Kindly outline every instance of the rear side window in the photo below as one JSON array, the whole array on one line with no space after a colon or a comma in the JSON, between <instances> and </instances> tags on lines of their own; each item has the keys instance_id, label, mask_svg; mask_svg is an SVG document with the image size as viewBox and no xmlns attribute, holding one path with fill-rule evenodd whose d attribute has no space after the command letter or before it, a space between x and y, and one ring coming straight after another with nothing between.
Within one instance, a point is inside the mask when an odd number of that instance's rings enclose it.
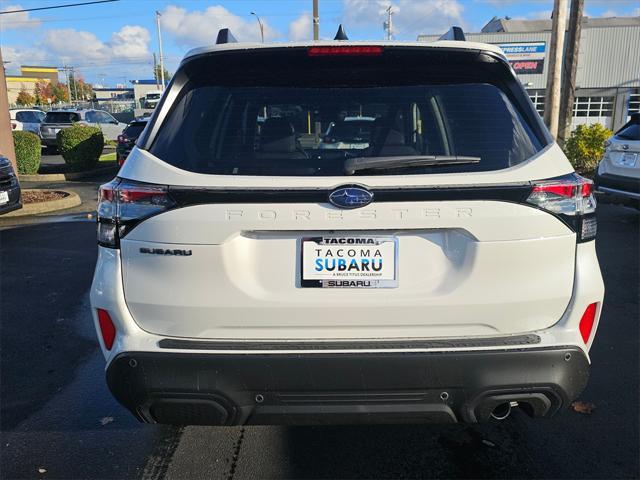
<instances>
[{"instance_id":1,"label":"rear side window","mask_svg":"<svg viewBox=\"0 0 640 480\"><path fill-rule=\"evenodd\" d=\"M146 126L146 122L132 122L127 126L123 132L123 134L129 138L138 138Z\"/></svg>"},{"instance_id":2,"label":"rear side window","mask_svg":"<svg viewBox=\"0 0 640 480\"><path fill-rule=\"evenodd\" d=\"M429 62L423 62L425 74L411 75L412 68L396 75L385 66L370 60L360 70L351 62L336 61L331 70L321 69L314 73L301 69L299 78L284 85L275 84L272 74L254 75L251 86L211 75L199 76L197 70L182 89L150 148L151 153L163 160L182 169L199 173L239 175L343 175L345 160L356 157L479 156L480 162L465 165L421 166L369 170L358 174L408 174L498 170L519 164L534 155L543 146L499 82L482 81L482 75L465 76L462 70L454 69L449 77L440 71L437 78L431 78ZM295 71L295 62L289 62L290 72ZM261 79L272 78L262 86ZM439 65L440 70L446 70L446 65ZM398 68L398 58L392 68Z\"/></svg>"},{"instance_id":3,"label":"rear side window","mask_svg":"<svg viewBox=\"0 0 640 480\"><path fill-rule=\"evenodd\" d=\"M37 114L37 112L29 111L16 112L16 120L25 123L40 123L42 117Z\"/></svg>"},{"instance_id":4,"label":"rear side window","mask_svg":"<svg viewBox=\"0 0 640 480\"><path fill-rule=\"evenodd\" d=\"M45 117L44 123L73 123L79 121L81 119L79 114L74 112L48 112Z\"/></svg>"}]
</instances>

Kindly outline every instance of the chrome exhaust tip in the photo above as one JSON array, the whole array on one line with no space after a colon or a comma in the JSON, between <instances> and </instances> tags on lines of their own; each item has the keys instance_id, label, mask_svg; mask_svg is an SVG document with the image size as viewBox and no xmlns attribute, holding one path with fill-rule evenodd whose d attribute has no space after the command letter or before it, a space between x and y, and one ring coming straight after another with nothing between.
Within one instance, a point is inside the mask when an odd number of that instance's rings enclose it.
<instances>
[{"instance_id":1,"label":"chrome exhaust tip","mask_svg":"<svg viewBox=\"0 0 640 480\"><path fill-rule=\"evenodd\" d=\"M516 403L516 407L518 402L506 402L497 405L491 413L491 418L498 420L504 420L510 415L512 406L511 403Z\"/></svg>"}]
</instances>

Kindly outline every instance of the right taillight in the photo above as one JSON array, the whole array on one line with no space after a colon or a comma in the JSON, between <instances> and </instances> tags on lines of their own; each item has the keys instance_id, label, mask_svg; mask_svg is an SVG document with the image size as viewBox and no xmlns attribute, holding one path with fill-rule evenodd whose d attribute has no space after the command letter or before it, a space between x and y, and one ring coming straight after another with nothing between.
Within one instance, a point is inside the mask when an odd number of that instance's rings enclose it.
<instances>
[{"instance_id":1,"label":"right taillight","mask_svg":"<svg viewBox=\"0 0 640 480\"><path fill-rule=\"evenodd\" d=\"M103 246L113 248L119 248L120 239L127 235L138 223L145 219L172 208L176 205L169 195L167 186L148 184L119 179L114 180L100 187L97 211L98 231L98 243Z\"/></svg>"},{"instance_id":2,"label":"right taillight","mask_svg":"<svg viewBox=\"0 0 640 480\"><path fill-rule=\"evenodd\" d=\"M115 340L116 334L116 329L114 324L109 314L106 310L101 309L97 308L98 321L100 330L105 347L109 351L113 346Z\"/></svg>"},{"instance_id":3,"label":"right taillight","mask_svg":"<svg viewBox=\"0 0 640 480\"><path fill-rule=\"evenodd\" d=\"M597 303L593 303L588 306L583 314L579 323L579 330L585 344L588 344L593 328L597 311Z\"/></svg>"},{"instance_id":4,"label":"right taillight","mask_svg":"<svg viewBox=\"0 0 640 480\"><path fill-rule=\"evenodd\" d=\"M563 177L535 183L529 196L527 202L558 216L576 232L579 243L595 239L597 228L597 223L595 215L596 201L593 192L593 181L575 174L571 174Z\"/></svg>"}]
</instances>

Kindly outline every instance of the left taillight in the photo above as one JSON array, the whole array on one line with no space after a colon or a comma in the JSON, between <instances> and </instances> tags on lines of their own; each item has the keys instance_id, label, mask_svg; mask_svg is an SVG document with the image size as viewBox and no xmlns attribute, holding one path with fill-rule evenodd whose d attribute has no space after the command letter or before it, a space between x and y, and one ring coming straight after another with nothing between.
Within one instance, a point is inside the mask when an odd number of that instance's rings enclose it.
<instances>
[{"instance_id":1,"label":"left taillight","mask_svg":"<svg viewBox=\"0 0 640 480\"><path fill-rule=\"evenodd\" d=\"M97 211L98 233L98 243L102 246L113 248L119 248L120 240L128 234L141 221L175 207L176 204L169 195L167 186L141 183L116 178L112 181L100 187Z\"/></svg>"},{"instance_id":2,"label":"left taillight","mask_svg":"<svg viewBox=\"0 0 640 480\"><path fill-rule=\"evenodd\" d=\"M595 238L597 230L597 223L595 215L596 203L592 181L577 174L570 175L535 183L529 196L527 202L536 206L557 216L567 224L576 232L579 242L589 241Z\"/></svg>"}]
</instances>

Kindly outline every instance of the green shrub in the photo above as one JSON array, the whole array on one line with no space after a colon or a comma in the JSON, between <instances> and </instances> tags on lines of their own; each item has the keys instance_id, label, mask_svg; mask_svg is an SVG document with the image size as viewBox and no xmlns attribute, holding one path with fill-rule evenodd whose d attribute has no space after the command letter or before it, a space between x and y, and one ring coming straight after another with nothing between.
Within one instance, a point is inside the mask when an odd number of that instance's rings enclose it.
<instances>
[{"instance_id":1,"label":"green shrub","mask_svg":"<svg viewBox=\"0 0 640 480\"><path fill-rule=\"evenodd\" d=\"M14 131L13 136L18 172L20 174L37 174L40 165L41 155L41 143L40 139L36 134L26 131Z\"/></svg>"},{"instance_id":2,"label":"green shrub","mask_svg":"<svg viewBox=\"0 0 640 480\"><path fill-rule=\"evenodd\" d=\"M98 162L104 146L104 138L100 129L96 127L74 125L74 126L60 130L57 135L57 142L58 148L66 163L72 171L77 171L88 170L94 168Z\"/></svg>"},{"instance_id":3,"label":"green shrub","mask_svg":"<svg viewBox=\"0 0 640 480\"><path fill-rule=\"evenodd\" d=\"M567 156L578 173L583 174L589 174L595 170L604 153L604 142L614 133L600 124L596 123L589 126L584 125L580 125L572 132L570 137L566 141L564 150Z\"/></svg>"}]
</instances>

